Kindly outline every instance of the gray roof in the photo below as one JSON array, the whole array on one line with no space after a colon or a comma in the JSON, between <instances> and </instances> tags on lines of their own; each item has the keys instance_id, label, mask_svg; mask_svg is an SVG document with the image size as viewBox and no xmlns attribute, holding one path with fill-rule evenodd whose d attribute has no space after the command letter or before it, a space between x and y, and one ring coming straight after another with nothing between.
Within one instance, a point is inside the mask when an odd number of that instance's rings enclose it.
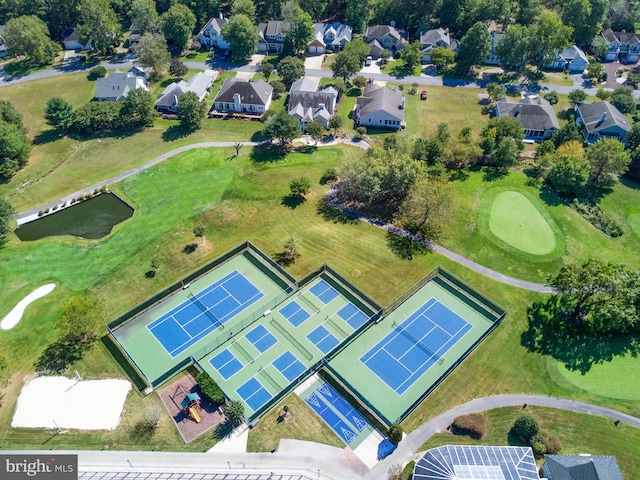
<instances>
[{"instance_id":1,"label":"gray roof","mask_svg":"<svg viewBox=\"0 0 640 480\"><path fill-rule=\"evenodd\" d=\"M517 103L508 98L499 99L496 103L496 108L499 116L510 116L516 118L521 124L525 130L538 130L545 131L552 128L558 129L559 125L554 111L549 102L538 96L533 96L522 99Z\"/></svg>"},{"instance_id":2,"label":"gray roof","mask_svg":"<svg viewBox=\"0 0 640 480\"><path fill-rule=\"evenodd\" d=\"M290 88L290 92L315 92L317 89L317 84L314 80L306 76L304 76L292 83Z\"/></svg>"},{"instance_id":3,"label":"gray roof","mask_svg":"<svg viewBox=\"0 0 640 480\"><path fill-rule=\"evenodd\" d=\"M414 480L488 479L515 480L539 480L538 471L532 451L530 447L496 446L479 446L465 445L453 446L449 445L428 450L416 464L413 475Z\"/></svg>"},{"instance_id":4,"label":"gray roof","mask_svg":"<svg viewBox=\"0 0 640 480\"><path fill-rule=\"evenodd\" d=\"M433 29L421 32L420 37L420 43L424 45L431 45L440 42L449 46L450 42L450 38L448 29L439 28L437 29Z\"/></svg>"},{"instance_id":5,"label":"gray roof","mask_svg":"<svg viewBox=\"0 0 640 480\"><path fill-rule=\"evenodd\" d=\"M262 80L252 82L235 78L229 78L224 81L219 92L214 101L219 102L232 103L235 93L239 94L244 104L252 104L265 106L273 91L273 87Z\"/></svg>"},{"instance_id":6,"label":"gray roof","mask_svg":"<svg viewBox=\"0 0 640 480\"><path fill-rule=\"evenodd\" d=\"M202 72L198 72L190 78L188 82L181 80L178 82L174 82L167 86L154 105L161 107L166 107L178 105L181 96L187 92L193 92L201 99L206 93L208 88L212 82L212 78Z\"/></svg>"},{"instance_id":7,"label":"gray roof","mask_svg":"<svg viewBox=\"0 0 640 480\"><path fill-rule=\"evenodd\" d=\"M576 108L582 119L588 133L592 133L607 129L611 127L616 126L628 132L631 128L628 119L613 105L606 101L603 101L591 104L579 104Z\"/></svg>"},{"instance_id":8,"label":"gray roof","mask_svg":"<svg viewBox=\"0 0 640 480\"><path fill-rule=\"evenodd\" d=\"M319 115L327 119L334 113L334 109L337 98L337 92L334 88L329 87L320 91L316 91L316 82L305 76L293 83L290 89L288 108L290 114L296 114L302 118L305 122L315 119L315 115Z\"/></svg>"},{"instance_id":9,"label":"gray roof","mask_svg":"<svg viewBox=\"0 0 640 480\"><path fill-rule=\"evenodd\" d=\"M320 41L325 45L341 45L342 41L350 42L352 38L352 27L336 22L332 23L314 23L314 36L316 40ZM326 38L327 33L331 30L335 31L333 39Z\"/></svg>"},{"instance_id":10,"label":"gray roof","mask_svg":"<svg viewBox=\"0 0 640 480\"><path fill-rule=\"evenodd\" d=\"M203 35L207 29L210 25L218 34L221 34L222 26L230 22L227 18L213 17L203 26L198 35Z\"/></svg>"},{"instance_id":11,"label":"gray roof","mask_svg":"<svg viewBox=\"0 0 640 480\"><path fill-rule=\"evenodd\" d=\"M550 480L624 480L615 457L611 456L571 455L545 455L545 461L544 469Z\"/></svg>"},{"instance_id":12,"label":"gray roof","mask_svg":"<svg viewBox=\"0 0 640 480\"><path fill-rule=\"evenodd\" d=\"M357 104L360 108L359 116L369 115L382 110L400 120L404 120L404 110L402 109L403 101L403 96L401 91L397 90L392 90L383 86L371 85L366 87L362 96L357 98Z\"/></svg>"},{"instance_id":13,"label":"gray roof","mask_svg":"<svg viewBox=\"0 0 640 480\"><path fill-rule=\"evenodd\" d=\"M117 100L125 98L130 90L141 87L146 88L146 80L140 76L130 72L121 72L117 70L103 78L96 79L96 92L95 97L101 99Z\"/></svg>"},{"instance_id":14,"label":"gray roof","mask_svg":"<svg viewBox=\"0 0 640 480\"><path fill-rule=\"evenodd\" d=\"M317 92L294 92L289 95L289 110L293 110L296 106L300 105L305 108L316 108L322 104L328 110L329 114L333 114L333 108L335 104L336 96L330 92L321 91Z\"/></svg>"},{"instance_id":15,"label":"gray roof","mask_svg":"<svg viewBox=\"0 0 640 480\"><path fill-rule=\"evenodd\" d=\"M590 63L589 62L585 54L581 48L575 45L571 45L558 54L566 60L569 61L579 58L583 59L586 63Z\"/></svg>"},{"instance_id":16,"label":"gray roof","mask_svg":"<svg viewBox=\"0 0 640 480\"><path fill-rule=\"evenodd\" d=\"M640 35L632 32L616 32L610 29L605 29L601 34L607 41L611 42L615 41L619 43L629 44L640 43Z\"/></svg>"},{"instance_id":17,"label":"gray roof","mask_svg":"<svg viewBox=\"0 0 640 480\"><path fill-rule=\"evenodd\" d=\"M370 39L374 38L379 39L383 38L388 35L390 35L400 40L407 40L407 34L405 31L397 29L395 27L388 25L375 25L367 28L366 32L365 37Z\"/></svg>"},{"instance_id":18,"label":"gray roof","mask_svg":"<svg viewBox=\"0 0 640 480\"><path fill-rule=\"evenodd\" d=\"M278 40L274 38L268 38L269 35L273 35L275 36L279 33L284 36L286 36L286 33L290 30L291 26L289 22L281 21L277 21L271 20L265 23L260 23L258 26L258 32L261 39L273 42Z\"/></svg>"}]
</instances>

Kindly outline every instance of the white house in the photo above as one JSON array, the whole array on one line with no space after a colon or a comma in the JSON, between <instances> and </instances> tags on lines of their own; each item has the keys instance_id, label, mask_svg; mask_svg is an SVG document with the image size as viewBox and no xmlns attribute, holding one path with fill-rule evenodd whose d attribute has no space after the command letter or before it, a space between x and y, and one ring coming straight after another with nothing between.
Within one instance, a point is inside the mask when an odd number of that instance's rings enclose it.
<instances>
[{"instance_id":1,"label":"white house","mask_svg":"<svg viewBox=\"0 0 640 480\"><path fill-rule=\"evenodd\" d=\"M459 43L457 40L450 37L448 29L439 28L437 29L433 29L421 32L420 37L420 43L422 54L422 62L431 62L431 58L430 55L432 50L437 47L443 47L454 52L454 54L458 52Z\"/></svg>"},{"instance_id":2,"label":"white house","mask_svg":"<svg viewBox=\"0 0 640 480\"><path fill-rule=\"evenodd\" d=\"M65 50L91 50L92 46L90 41L83 45L80 41L80 34L76 30L72 28L67 28L62 33L62 40Z\"/></svg>"},{"instance_id":3,"label":"white house","mask_svg":"<svg viewBox=\"0 0 640 480\"><path fill-rule=\"evenodd\" d=\"M326 53L327 50L338 51L344 49L345 45L351 41L352 37L352 27L336 22L332 23L318 23L314 24L314 38L309 44L307 48L308 52L318 54Z\"/></svg>"},{"instance_id":4,"label":"white house","mask_svg":"<svg viewBox=\"0 0 640 480\"><path fill-rule=\"evenodd\" d=\"M122 72L117 70L103 78L98 78L96 82L96 93L94 98L99 101L123 101L127 96L130 91L139 88L148 90L146 78L143 76L137 75L133 72Z\"/></svg>"},{"instance_id":5,"label":"white house","mask_svg":"<svg viewBox=\"0 0 640 480\"><path fill-rule=\"evenodd\" d=\"M209 88L212 82L212 77L202 72L198 72L190 78L188 82L181 80L178 82L174 82L167 86L163 92L159 96L155 104L157 110L168 112L176 112L178 107L180 98L187 92L194 92L201 102L208 93Z\"/></svg>"},{"instance_id":6,"label":"white house","mask_svg":"<svg viewBox=\"0 0 640 480\"><path fill-rule=\"evenodd\" d=\"M213 103L213 110L221 112L230 112L262 114L268 109L272 99L273 87L262 80L254 81L255 82L234 78L228 78L223 83L220 90Z\"/></svg>"},{"instance_id":7,"label":"white house","mask_svg":"<svg viewBox=\"0 0 640 480\"><path fill-rule=\"evenodd\" d=\"M582 49L575 45L566 48L561 52L557 53L553 62L547 66L547 68L556 69L566 69L572 73L583 73L589 63L588 59Z\"/></svg>"},{"instance_id":8,"label":"white house","mask_svg":"<svg viewBox=\"0 0 640 480\"><path fill-rule=\"evenodd\" d=\"M362 96L358 97L354 113L354 120L357 125L389 129L399 129L407 125L404 119L405 98L400 90L392 90L386 87L380 86L374 84L366 87Z\"/></svg>"},{"instance_id":9,"label":"white house","mask_svg":"<svg viewBox=\"0 0 640 480\"><path fill-rule=\"evenodd\" d=\"M224 38L222 34L222 27L230 21L222 16L221 12L218 17L211 18L202 28L198 34L197 38L201 45L211 48L212 46L222 50L230 50L230 45Z\"/></svg>"},{"instance_id":10,"label":"white house","mask_svg":"<svg viewBox=\"0 0 640 480\"><path fill-rule=\"evenodd\" d=\"M292 84L289 94L288 113L299 120L303 129L307 123L314 121L321 123L326 128L328 128L329 119L334 115L338 92L332 86L316 92L316 82L307 77L303 77Z\"/></svg>"}]
</instances>

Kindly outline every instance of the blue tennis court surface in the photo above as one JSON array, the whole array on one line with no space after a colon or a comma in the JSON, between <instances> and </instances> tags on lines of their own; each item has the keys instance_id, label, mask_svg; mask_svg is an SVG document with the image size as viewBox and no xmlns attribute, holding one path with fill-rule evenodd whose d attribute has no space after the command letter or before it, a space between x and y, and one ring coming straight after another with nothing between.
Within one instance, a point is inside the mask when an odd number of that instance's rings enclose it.
<instances>
[{"instance_id":1,"label":"blue tennis court surface","mask_svg":"<svg viewBox=\"0 0 640 480\"><path fill-rule=\"evenodd\" d=\"M194 296L190 297L180 305L161 317L146 326L172 357L176 356L241 312L262 297L263 293L239 272L234 271Z\"/></svg>"},{"instance_id":2,"label":"blue tennis court surface","mask_svg":"<svg viewBox=\"0 0 640 480\"><path fill-rule=\"evenodd\" d=\"M268 331L266 327L262 325L258 325L258 326L246 334L245 336L254 346L260 353L264 352L276 343L277 343L277 339Z\"/></svg>"},{"instance_id":3,"label":"blue tennis court surface","mask_svg":"<svg viewBox=\"0 0 640 480\"><path fill-rule=\"evenodd\" d=\"M323 354L329 353L340 341L323 326L321 325L315 329L306 336Z\"/></svg>"},{"instance_id":4,"label":"blue tennis court surface","mask_svg":"<svg viewBox=\"0 0 640 480\"><path fill-rule=\"evenodd\" d=\"M306 396L305 401L320 417L346 444L350 444L357 438L359 433L364 432L369 426L362 416L357 412L330 386L322 381L319 386Z\"/></svg>"},{"instance_id":5,"label":"blue tennis court surface","mask_svg":"<svg viewBox=\"0 0 640 480\"><path fill-rule=\"evenodd\" d=\"M225 380L229 378L242 369L243 365L227 348L209 360L210 363L220 374Z\"/></svg>"},{"instance_id":6,"label":"blue tennis court surface","mask_svg":"<svg viewBox=\"0 0 640 480\"><path fill-rule=\"evenodd\" d=\"M448 350L472 328L470 324L432 297L421 307L360 358L362 362L396 392L401 395L421 376L443 356Z\"/></svg>"},{"instance_id":7,"label":"blue tennis court surface","mask_svg":"<svg viewBox=\"0 0 640 480\"><path fill-rule=\"evenodd\" d=\"M339 293L324 280L320 280L317 284L310 288L310 291L319 299L325 304L329 303L334 299L339 296Z\"/></svg>"},{"instance_id":8,"label":"blue tennis court surface","mask_svg":"<svg viewBox=\"0 0 640 480\"><path fill-rule=\"evenodd\" d=\"M283 308L279 310L280 314L284 317L295 327L297 327L310 317L309 313L295 301L292 301Z\"/></svg>"},{"instance_id":9,"label":"blue tennis court surface","mask_svg":"<svg viewBox=\"0 0 640 480\"><path fill-rule=\"evenodd\" d=\"M359 309L351 303L349 303L336 313L344 320L355 330L357 329L367 321L369 317L368 317Z\"/></svg>"},{"instance_id":10,"label":"blue tennis court surface","mask_svg":"<svg viewBox=\"0 0 640 480\"><path fill-rule=\"evenodd\" d=\"M253 411L255 412L272 398L272 396L256 378L253 377L236 390L238 394Z\"/></svg>"},{"instance_id":11,"label":"blue tennis court surface","mask_svg":"<svg viewBox=\"0 0 640 480\"><path fill-rule=\"evenodd\" d=\"M287 351L271 363L289 382L293 381L308 369L297 358L294 354L289 351Z\"/></svg>"}]
</instances>

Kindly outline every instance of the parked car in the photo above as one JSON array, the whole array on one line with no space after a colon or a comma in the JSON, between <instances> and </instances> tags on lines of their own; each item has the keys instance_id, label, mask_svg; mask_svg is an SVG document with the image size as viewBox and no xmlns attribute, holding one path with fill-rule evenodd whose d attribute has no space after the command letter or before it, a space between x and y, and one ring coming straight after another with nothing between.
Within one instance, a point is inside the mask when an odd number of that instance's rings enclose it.
<instances>
[{"instance_id":1,"label":"parked car","mask_svg":"<svg viewBox=\"0 0 640 480\"><path fill-rule=\"evenodd\" d=\"M372 64L372 60L373 60L372 56L367 56L365 63L365 66L370 66Z\"/></svg>"},{"instance_id":2,"label":"parked car","mask_svg":"<svg viewBox=\"0 0 640 480\"><path fill-rule=\"evenodd\" d=\"M428 97L428 92L425 90L424 89L421 93L421 100L426 100Z\"/></svg>"}]
</instances>

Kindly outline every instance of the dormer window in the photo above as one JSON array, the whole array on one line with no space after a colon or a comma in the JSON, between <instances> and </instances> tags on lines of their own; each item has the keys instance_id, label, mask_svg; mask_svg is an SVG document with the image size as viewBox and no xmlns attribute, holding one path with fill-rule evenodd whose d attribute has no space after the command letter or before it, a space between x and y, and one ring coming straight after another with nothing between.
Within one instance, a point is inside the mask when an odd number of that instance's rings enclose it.
<instances>
[{"instance_id":1,"label":"dormer window","mask_svg":"<svg viewBox=\"0 0 640 480\"><path fill-rule=\"evenodd\" d=\"M277 36L277 40L281 41L284 38L282 34L278 34Z\"/></svg>"}]
</instances>

